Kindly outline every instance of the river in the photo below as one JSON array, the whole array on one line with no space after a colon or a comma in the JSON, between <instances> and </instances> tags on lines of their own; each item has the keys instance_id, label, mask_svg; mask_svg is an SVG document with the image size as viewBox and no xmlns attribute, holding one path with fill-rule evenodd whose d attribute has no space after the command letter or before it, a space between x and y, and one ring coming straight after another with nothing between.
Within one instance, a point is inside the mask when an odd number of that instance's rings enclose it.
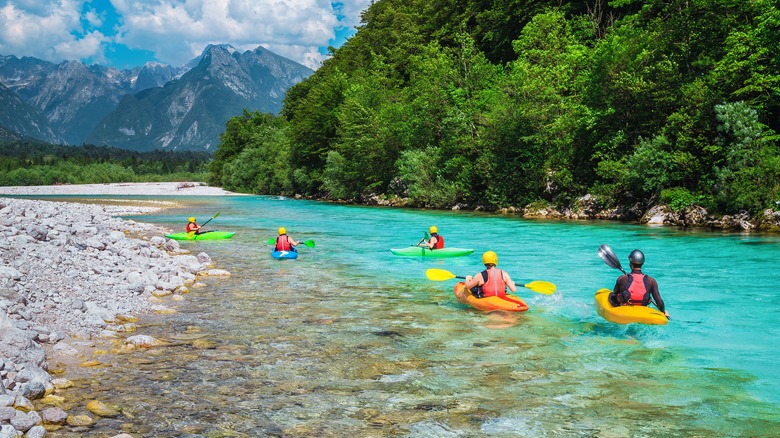
<instances>
[{"instance_id":1,"label":"river","mask_svg":"<svg viewBox=\"0 0 780 438\"><path fill-rule=\"evenodd\" d=\"M350 206L275 197L251 196L185 200L188 208L131 218L181 229L192 214L201 222L221 212L206 228L238 232L231 240L181 243L195 253L204 251L232 275L193 290L184 301L166 304L179 310L175 315L144 317L138 331L170 342L171 346L99 357L108 366L80 370L66 396L74 414L85 401L95 398L115 403L124 411L118 418L101 418L88 436L109 436L123 431L143 437L366 436L454 437L459 436L580 436L777 436L780 430L779 328L780 236L701 231L600 222L542 221L479 213ZM600 244L609 243L626 267L628 253L637 247L647 255L644 271L656 278L672 319L667 326L618 325L605 321L595 311L593 295L598 288L611 288L620 272L607 266L596 254ZM518 290L531 309L523 314L481 313L458 303L451 291L456 281L434 282L425 278L426 268L441 268L463 276L482 270L480 255L488 248L497 252L500 265L519 283L542 279L558 285L553 296ZM470 256L438 260L393 256L388 249L417 243L431 224L437 226L449 246L475 248ZM297 240L315 240L316 248L302 247L297 261L272 261L268 241L281 225ZM66 427L50 436L72 436Z\"/></svg>"}]
</instances>

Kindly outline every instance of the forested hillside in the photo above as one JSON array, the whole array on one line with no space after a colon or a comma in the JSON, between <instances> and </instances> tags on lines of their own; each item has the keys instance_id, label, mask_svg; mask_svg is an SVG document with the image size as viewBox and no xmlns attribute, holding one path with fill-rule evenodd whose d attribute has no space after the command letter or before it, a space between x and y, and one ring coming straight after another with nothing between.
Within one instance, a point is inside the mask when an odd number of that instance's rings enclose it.
<instances>
[{"instance_id":1,"label":"forested hillside","mask_svg":"<svg viewBox=\"0 0 780 438\"><path fill-rule=\"evenodd\" d=\"M288 91L281 117L247 112L230 120L210 168L212 182L230 190L258 193L315 196L359 202L373 195L407 197L413 205L446 208L459 204L488 210L539 203L564 208L588 193L602 205L647 207L661 202L678 209L694 203L716 212L760 211L780 201L780 12L775 1L696 0L532 1L378 0L364 12L362 27L311 77Z\"/></svg>"},{"instance_id":2,"label":"forested hillside","mask_svg":"<svg viewBox=\"0 0 780 438\"><path fill-rule=\"evenodd\" d=\"M27 139L7 140L0 140L0 186L13 186L132 182L181 181L203 181L207 178L206 170L207 164L212 158L207 152L167 151L136 152L124 149L93 145L71 146L52 145Z\"/></svg>"}]
</instances>

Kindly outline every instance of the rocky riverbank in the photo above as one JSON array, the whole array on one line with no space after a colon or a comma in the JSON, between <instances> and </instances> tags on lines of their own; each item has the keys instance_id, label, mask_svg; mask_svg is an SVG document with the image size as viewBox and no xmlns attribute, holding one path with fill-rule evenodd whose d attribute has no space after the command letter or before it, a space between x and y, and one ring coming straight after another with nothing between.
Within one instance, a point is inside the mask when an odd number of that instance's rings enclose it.
<instances>
[{"instance_id":1,"label":"rocky riverbank","mask_svg":"<svg viewBox=\"0 0 780 438\"><path fill-rule=\"evenodd\" d=\"M579 198L568 207L558 208L543 202L530 204L524 207L511 207L499 209L496 213L517 215L531 219L592 220L606 220L644 224L672 226L688 228L701 228L714 230L747 231L753 230L757 231L780 232L780 211L768 209L756 216L751 216L746 210L728 215L711 214L702 206L692 205L680 210L674 210L670 206L661 204L648 206L637 204L630 207L605 207L596 196L586 195ZM372 195L358 203L366 205L402 207L412 206L407 198L395 196L388 197L377 195ZM459 204L452 207L452 210L464 210L485 211L484 207Z\"/></svg>"},{"instance_id":2,"label":"rocky riverbank","mask_svg":"<svg viewBox=\"0 0 780 438\"><path fill-rule=\"evenodd\" d=\"M0 437L40 437L65 424L76 427L90 419L72 417L57 406L58 392L69 385L65 379L54 379L48 372L49 362L55 357L78 358L83 347L93 345L96 338L127 338L127 344L149 342L142 336L130 336L140 315L151 313L173 313L165 304L167 299L177 299L203 276L229 274L214 268L207 253L194 255L180 249L178 242L161 237L166 230L156 226L122 219L115 216L150 212L166 206L158 204L137 204L103 205L0 198Z\"/></svg>"}]
</instances>

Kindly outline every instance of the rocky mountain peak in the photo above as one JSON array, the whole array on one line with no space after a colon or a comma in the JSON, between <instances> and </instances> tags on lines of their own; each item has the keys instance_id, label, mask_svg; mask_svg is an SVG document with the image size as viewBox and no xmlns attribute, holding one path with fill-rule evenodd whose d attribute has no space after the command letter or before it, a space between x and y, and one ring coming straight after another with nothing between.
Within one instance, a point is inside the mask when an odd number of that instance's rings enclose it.
<instances>
[{"instance_id":1,"label":"rocky mountain peak","mask_svg":"<svg viewBox=\"0 0 780 438\"><path fill-rule=\"evenodd\" d=\"M57 64L26 57L0 56L0 84L5 85L33 110L44 116L55 133L60 133L68 144L90 143L144 150L159 148L210 149L215 147L228 119L246 109L274 113L281 110L282 100L287 89L312 74L312 70L260 47L242 53L229 44L214 44L206 47L201 55L183 67L178 68L156 62L149 62L133 69L123 70L97 65L87 66L77 61L67 61Z\"/></svg>"}]
</instances>

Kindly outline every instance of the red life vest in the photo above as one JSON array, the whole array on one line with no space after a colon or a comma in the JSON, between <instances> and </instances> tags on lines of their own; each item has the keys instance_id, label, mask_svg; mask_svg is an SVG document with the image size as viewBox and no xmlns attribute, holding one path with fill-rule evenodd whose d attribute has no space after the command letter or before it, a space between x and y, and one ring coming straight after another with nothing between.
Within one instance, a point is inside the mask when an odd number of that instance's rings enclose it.
<instances>
[{"instance_id":1,"label":"red life vest","mask_svg":"<svg viewBox=\"0 0 780 438\"><path fill-rule=\"evenodd\" d=\"M292 250L292 246L289 241L289 237L285 234L286 235L281 235L277 237L276 242L275 251L288 251Z\"/></svg>"},{"instance_id":2,"label":"red life vest","mask_svg":"<svg viewBox=\"0 0 780 438\"><path fill-rule=\"evenodd\" d=\"M496 296L502 296L506 295L506 284L503 278L503 271L496 268L488 269L482 272L483 280L486 282L481 286L483 297Z\"/></svg>"},{"instance_id":3,"label":"red life vest","mask_svg":"<svg viewBox=\"0 0 780 438\"><path fill-rule=\"evenodd\" d=\"M195 223L191 222L189 222L186 227L186 232L190 232L197 231L198 227L199 228Z\"/></svg>"},{"instance_id":4,"label":"red life vest","mask_svg":"<svg viewBox=\"0 0 780 438\"><path fill-rule=\"evenodd\" d=\"M433 249L440 249L444 248L444 240L443 236L436 234L432 236L437 238L437 240Z\"/></svg>"},{"instance_id":5,"label":"red life vest","mask_svg":"<svg viewBox=\"0 0 780 438\"><path fill-rule=\"evenodd\" d=\"M629 305L644 306L649 305L649 294L647 288L645 274L639 273L631 273L628 277L628 289L630 296Z\"/></svg>"}]
</instances>

